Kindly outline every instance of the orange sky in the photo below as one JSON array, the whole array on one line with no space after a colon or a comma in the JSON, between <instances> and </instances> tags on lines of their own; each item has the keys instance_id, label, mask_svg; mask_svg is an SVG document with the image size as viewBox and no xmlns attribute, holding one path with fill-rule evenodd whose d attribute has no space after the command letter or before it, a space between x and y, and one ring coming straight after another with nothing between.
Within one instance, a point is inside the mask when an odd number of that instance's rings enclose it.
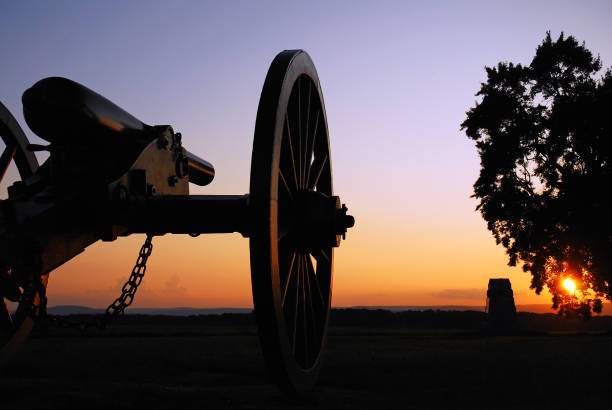
<instances>
[{"instance_id":1,"label":"orange sky","mask_svg":"<svg viewBox=\"0 0 612 410\"><path fill-rule=\"evenodd\" d=\"M463 229L459 225L451 232L433 229L421 230L416 224L402 232L391 224L387 226L357 214L359 225L348 233L347 239L335 253L334 291L333 302L334 306L379 305L479 305L484 303L487 283L490 277L511 277L517 304L548 303L550 296L535 296L528 288L528 275L517 269L506 268L504 254L486 231L457 235ZM251 307L251 299L248 241L238 234L222 235L203 235L197 238L169 235L154 238L154 251L149 261L145 280L139 290L134 307ZM108 243L99 242L53 273L48 292L53 304L78 304L99 307L104 306L119 294L121 286L129 273L144 237L139 235Z\"/></svg>"}]
</instances>

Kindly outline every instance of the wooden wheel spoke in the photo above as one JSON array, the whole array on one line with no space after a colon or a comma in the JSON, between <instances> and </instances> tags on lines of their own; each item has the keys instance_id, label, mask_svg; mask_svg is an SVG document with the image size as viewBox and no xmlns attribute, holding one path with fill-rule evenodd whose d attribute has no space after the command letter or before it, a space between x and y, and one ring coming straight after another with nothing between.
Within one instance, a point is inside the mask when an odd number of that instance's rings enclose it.
<instances>
[{"instance_id":1,"label":"wooden wheel spoke","mask_svg":"<svg viewBox=\"0 0 612 410\"><path fill-rule=\"evenodd\" d=\"M291 160L293 180L297 191L299 188L299 184L297 175L297 171L295 162L295 158L293 148L292 138L289 120L288 114L286 114L285 119L286 126L287 132L287 138L290 154L289 156Z\"/></svg>"},{"instance_id":2,"label":"wooden wheel spoke","mask_svg":"<svg viewBox=\"0 0 612 410\"><path fill-rule=\"evenodd\" d=\"M301 295L302 318L303 338L304 364L309 363L309 353L308 355L309 341L308 337L309 335L308 329L307 308L306 279L307 274L304 269L305 266L304 261L304 255L300 255L302 260L300 260L302 269L301 282L301 286L302 290Z\"/></svg>"},{"instance_id":3,"label":"wooden wheel spoke","mask_svg":"<svg viewBox=\"0 0 612 410\"><path fill-rule=\"evenodd\" d=\"M304 257L307 298L308 311L310 319L309 323L310 325L309 338L308 345L309 351L314 353L313 357L316 357L317 351L317 346L319 341L320 333L321 316L320 314L321 310L315 307L313 297L313 287L316 286L312 283L317 280L312 276L313 270L309 255L308 254Z\"/></svg>"},{"instance_id":4,"label":"wooden wheel spoke","mask_svg":"<svg viewBox=\"0 0 612 410\"><path fill-rule=\"evenodd\" d=\"M330 292L331 288L331 268L332 248L327 248L314 253L314 256L317 261L317 269L316 276L322 292L322 297L325 302L326 309L328 308Z\"/></svg>"},{"instance_id":5,"label":"wooden wheel spoke","mask_svg":"<svg viewBox=\"0 0 612 410\"><path fill-rule=\"evenodd\" d=\"M330 255L328 255L327 250L326 250L321 249L314 253L313 254L313 255L318 262L325 263L329 263L330 261Z\"/></svg>"},{"instance_id":6,"label":"wooden wheel spoke","mask_svg":"<svg viewBox=\"0 0 612 410\"><path fill-rule=\"evenodd\" d=\"M297 111L297 124L293 124L297 127L297 140L294 140L294 147L297 151L293 152L296 154L297 169L297 173L298 189L302 188L302 158L301 152L302 152L302 125L301 98L301 82L298 80L294 89L294 93L297 89L297 97L293 99L293 109ZM295 131L294 134L295 137Z\"/></svg>"},{"instance_id":7,"label":"wooden wheel spoke","mask_svg":"<svg viewBox=\"0 0 612 410\"><path fill-rule=\"evenodd\" d=\"M4 335L9 335L12 331L14 322L12 316L8 307L3 297L0 296L0 339L4 337Z\"/></svg>"},{"instance_id":8,"label":"wooden wheel spoke","mask_svg":"<svg viewBox=\"0 0 612 410\"><path fill-rule=\"evenodd\" d=\"M296 252L292 252L292 257L291 255L290 262L287 277L285 283L283 287L282 297L282 301L281 306L283 306L284 307L287 294L288 294L289 286L292 277L292 273L294 269L294 264L296 256Z\"/></svg>"},{"instance_id":9,"label":"wooden wheel spoke","mask_svg":"<svg viewBox=\"0 0 612 410\"><path fill-rule=\"evenodd\" d=\"M290 200L293 200L293 196L288 184L283 174L282 170L279 170L279 174L282 184L282 185L285 189L286 192L289 197Z\"/></svg>"},{"instance_id":10,"label":"wooden wheel spoke","mask_svg":"<svg viewBox=\"0 0 612 410\"><path fill-rule=\"evenodd\" d=\"M314 148L317 141L317 135L318 129L319 119L321 112L317 111L314 128L312 134L312 138L309 146L307 151L307 161L306 182L310 181L311 170L313 163Z\"/></svg>"},{"instance_id":11,"label":"wooden wheel spoke","mask_svg":"<svg viewBox=\"0 0 612 410\"><path fill-rule=\"evenodd\" d=\"M295 357L297 341L298 315L299 314L298 309L300 281L301 275L301 270L299 262L297 265L296 284L295 289L296 287L295 298L295 308L293 314L293 329L292 342L293 354Z\"/></svg>"},{"instance_id":12,"label":"wooden wheel spoke","mask_svg":"<svg viewBox=\"0 0 612 410\"><path fill-rule=\"evenodd\" d=\"M310 279L314 284L314 286L316 290L316 292L319 297L321 304L321 305L324 309L326 304L323 297L323 293L322 293L320 284L313 265L309 255L307 258L307 267Z\"/></svg>"},{"instance_id":13,"label":"wooden wheel spoke","mask_svg":"<svg viewBox=\"0 0 612 410\"><path fill-rule=\"evenodd\" d=\"M298 84L300 92L299 100L300 106L299 106L301 114L300 117L300 157L301 171L300 175L301 181L301 187L302 189L306 188L306 182L304 179L304 175L307 164L306 164L304 156L305 154L305 147L307 143L308 136L307 131L307 126L308 122L307 113L303 111L308 108L308 103L305 104L304 97L302 97L302 86L303 80L298 80ZM304 96L308 93L304 92Z\"/></svg>"},{"instance_id":14,"label":"wooden wheel spoke","mask_svg":"<svg viewBox=\"0 0 612 410\"><path fill-rule=\"evenodd\" d=\"M315 189L318 183L325 166L328 160L328 156L327 153L319 157L316 157L312 165L312 172L310 176L309 184L308 185L308 189Z\"/></svg>"},{"instance_id":15,"label":"wooden wheel spoke","mask_svg":"<svg viewBox=\"0 0 612 410\"><path fill-rule=\"evenodd\" d=\"M302 186L306 188L307 182L306 176L309 165L308 151L309 153L309 134L310 112L312 85L311 81L308 81L308 91L306 99L306 120L303 125L304 131L303 162L303 167L301 176L302 182Z\"/></svg>"},{"instance_id":16,"label":"wooden wheel spoke","mask_svg":"<svg viewBox=\"0 0 612 410\"><path fill-rule=\"evenodd\" d=\"M16 153L17 148L16 145L7 145L4 150L0 157L0 180L1 182L8 168Z\"/></svg>"}]
</instances>

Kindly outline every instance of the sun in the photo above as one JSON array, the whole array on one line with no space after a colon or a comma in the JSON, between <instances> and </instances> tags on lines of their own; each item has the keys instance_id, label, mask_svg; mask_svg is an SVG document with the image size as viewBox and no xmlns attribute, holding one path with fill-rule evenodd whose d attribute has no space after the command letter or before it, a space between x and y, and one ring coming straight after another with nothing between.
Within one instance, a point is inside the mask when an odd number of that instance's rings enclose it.
<instances>
[{"instance_id":1,"label":"sun","mask_svg":"<svg viewBox=\"0 0 612 410\"><path fill-rule=\"evenodd\" d=\"M568 278L563 281L563 287L571 293L573 294L575 291L576 287L575 283L572 279Z\"/></svg>"}]
</instances>

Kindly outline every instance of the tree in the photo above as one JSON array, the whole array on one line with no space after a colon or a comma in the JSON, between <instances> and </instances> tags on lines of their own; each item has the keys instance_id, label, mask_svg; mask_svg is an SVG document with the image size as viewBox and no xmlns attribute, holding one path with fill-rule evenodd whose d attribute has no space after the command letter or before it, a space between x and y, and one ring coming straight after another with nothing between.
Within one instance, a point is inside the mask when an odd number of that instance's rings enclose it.
<instances>
[{"instance_id":1,"label":"tree","mask_svg":"<svg viewBox=\"0 0 612 410\"><path fill-rule=\"evenodd\" d=\"M602 298L612 299L612 69L602 73L602 62L572 36L566 38L563 33L553 42L549 31L529 66L501 61L496 67L486 67L487 79L476 95L482 98L469 110L461 127L469 138L475 141L481 162L480 174L474 185L474 197L480 200L477 207L498 243L506 248L510 267L521 261L523 270L532 274L531 288L539 294L546 285L553 295L553 308L559 309L560 314L576 314L589 317L592 311L601 313ZM576 291L566 290L561 283L570 277L576 285Z\"/></svg>"}]
</instances>

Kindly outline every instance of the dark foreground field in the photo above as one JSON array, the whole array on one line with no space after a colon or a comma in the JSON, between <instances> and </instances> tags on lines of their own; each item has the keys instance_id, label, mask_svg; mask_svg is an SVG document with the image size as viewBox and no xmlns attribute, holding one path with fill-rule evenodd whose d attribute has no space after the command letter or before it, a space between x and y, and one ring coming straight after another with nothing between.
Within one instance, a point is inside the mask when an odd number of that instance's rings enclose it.
<instances>
[{"instance_id":1,"label":"dark foreground field","mask_svg":"<svg viewBox=\"0 0 612 410\"><path fill-rule=\"evenodd\" d=\"M30 340L20 355L0 376L0 409L169 409L310 409L402 409L411 408L538 409L579 408L607 409L612 407L612 381L609 375L612 367L612 337L608 334L547 334L530 331L514 335L498 336L487 335L478 330L406 329L338 326L331 328L325 364L317 389L307 400L293 401L285 398L268 379L251 318L232 325L209 324L205 327L173 322L169 319L161 325L123 321L105 333L82 336L68 332Z\"/></svg>"}]
</instances>

